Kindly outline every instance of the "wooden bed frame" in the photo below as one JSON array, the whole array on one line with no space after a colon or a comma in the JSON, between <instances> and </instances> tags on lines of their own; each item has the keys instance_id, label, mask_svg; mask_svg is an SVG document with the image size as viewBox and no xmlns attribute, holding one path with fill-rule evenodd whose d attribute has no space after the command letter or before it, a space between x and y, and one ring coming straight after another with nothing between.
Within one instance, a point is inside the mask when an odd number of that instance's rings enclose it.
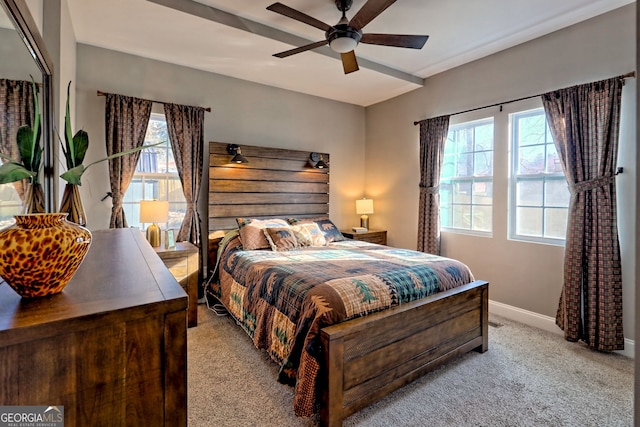
<instances>
[{"instance_id":1,"label":"wooden bed frame","mask_svg":"<svg viewBox=\"0 0 640 427\"><path fill-rule=\"evenodd\" d=\"M342 419L375 402L426 373L459 356L472 350L484 352L488 349L488 282L476 281L469 284L381 312L324 328L321 332L321 336L327 371L327 386L323 388L321 415L322 425L340 426Z\"/></svg>"},{"instance_id":2,"label":"wooden bed frame","mask_svg":"<svg viewBox=\"0 0 640 427\"><path fill-rule=\"evenodd\" d=\"M320 332L325 361L321 398L320 419L324 426L340 426L344 418L377 401L430 371L472 350L483 352L488 350L488 282L476 281L466 285L368 316L351 320L325 328ZM249 159L249 164L231 165L226 143L211 142L209 169L209 221L210 241L220 234L215 232L236 228L235 217L299 217L328 216L329 174L327 170L313 169L308 152L241 145L242 154ZM209 263L214 266L216 253L209 253ZM329 164L329 154L323 153L324 160Z\"/></svg>"}]
</instances>

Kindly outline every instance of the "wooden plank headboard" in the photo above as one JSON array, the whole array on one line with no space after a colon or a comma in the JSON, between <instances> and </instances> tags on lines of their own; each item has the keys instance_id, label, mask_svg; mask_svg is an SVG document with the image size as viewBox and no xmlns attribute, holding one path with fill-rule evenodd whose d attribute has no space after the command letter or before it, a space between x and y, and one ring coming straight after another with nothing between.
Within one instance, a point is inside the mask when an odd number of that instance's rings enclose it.
<instances>
[{"instance_id":1,"label":"wooden plank headboard","mask_svg":"<svg viewBox=\"0 0 640 427\"><path fill-rule=\"evenodd\" d=\"M237 228L236 217L264 218L309 217L328 216L329 208L329 169L316 169L310 160L310 152L306 151L239 145L244 156L248 159L249 163L242 164L230 163L232 156L227 150L228 143L209 142L209 173L208 232ZM324 162L329 163L329 153L322 153Z\"/></svg>"}]
</instances>

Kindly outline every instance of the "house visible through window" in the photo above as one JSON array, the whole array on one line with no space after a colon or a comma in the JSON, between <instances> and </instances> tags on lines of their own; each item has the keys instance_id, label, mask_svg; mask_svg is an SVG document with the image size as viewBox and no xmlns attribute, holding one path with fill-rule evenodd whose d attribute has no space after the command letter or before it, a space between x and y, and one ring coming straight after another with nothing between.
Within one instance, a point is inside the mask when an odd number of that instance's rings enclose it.
<instances>
[{"instance_id":1,"label":"house visible through window","mask_svg":"<svg viewBox=\"0 0 640 427\"><path fill-rule=\"evenodd\" d=\"M493 119L491 118L450 126L446 143L441 173L440 192L440 204L441 226L445 228L487 233L492 231L493 179L493 161L494 139Z\"/></svg>"},{"instance_id":2,"label":"house visible through window","mask_svg":"<svg viewBox=\"0 0 640 427\"><path fill-rule=\"evenodd\" d=\"M509 234L510 238L551 243L561 243L565 238L570 195L567 184L553 139L547 123L543 108L517 113L510 115L512 135L512 153L510 191L510 225Z\"/></svg>"},{"instance_id":3,"label":"house visible through window","mask_svg":"<svg viewBox=\"0 0 640 427\"><path fill-rule=\"evenodd\" d=\"M139 201L144 200L169 200L169 219L167 223L159 225L164 229L179 229L183 220L186 209L186 203L169 139L165 117L161 114L152 113L149 121L144 144L149 145L161 142L164 143L141 151L135 174L126 192L123 203L123 207L129 226L135 226L145 230L149 224L140 223L140 216Z\"/></svg>"}]
</instances>

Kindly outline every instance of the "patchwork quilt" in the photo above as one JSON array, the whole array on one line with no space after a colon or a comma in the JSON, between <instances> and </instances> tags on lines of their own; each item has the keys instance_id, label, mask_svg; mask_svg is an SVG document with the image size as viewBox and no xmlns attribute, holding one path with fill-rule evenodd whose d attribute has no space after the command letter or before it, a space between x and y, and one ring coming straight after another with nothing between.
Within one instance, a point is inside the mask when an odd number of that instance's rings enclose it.
<instances>
[{"instance_id":1,"label":"patchwork quilt","mask_svg":"<svg viewBox=\"0 0 640 427\"><path fill-rule=\"evenodd\" d=\"M219 281L210 283L208 291L216 295L252 339L255 346L266 351L280 367L278 381L295 386L294 410L297 416L310 416L317 410L317 381L322 359L319 331L324 327L402 304L471 282L475 280L468 267L459 261L439 256L352 240L331 243L327 246L309 247L292 251L243 250L239 238L233 237L221 249L218 269Z\"/></svg>"}]
</instances>

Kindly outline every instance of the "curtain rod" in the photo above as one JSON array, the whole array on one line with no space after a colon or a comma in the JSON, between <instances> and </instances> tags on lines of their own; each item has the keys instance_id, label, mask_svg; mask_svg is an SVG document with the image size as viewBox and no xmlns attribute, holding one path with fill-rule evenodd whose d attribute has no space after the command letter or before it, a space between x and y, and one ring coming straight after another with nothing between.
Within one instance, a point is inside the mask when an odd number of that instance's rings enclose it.
<instances>
[{"instance_id":1,"label":"curtain rod","mask_svg":"<svg viewBox=\"0 0 640 427\"><path fill-rule=\"evenodd\" d=\"M521 101L533 98L542 96L544 94L537 94L507 101L493 104L485 106L474 108L450 114L451 115L457 115L475 111L483 109L495 107L500 106L507 104ZM637 72L633 71L622 75L618 77L622 79L631 78L635 78ZM413 122L414 125L418 125L421 122L428 119L424 119L422 120Z\"/></svg>"},{"instance_id":2,"label":"curtain rod","mask_svg":"<svg viewBox=\"0 0 640 427\"><path fill-rule=\"evenodd\" d=\"M106 96L107 93L99 90L97 92L97 96ZM163 104L167 104L168 103L160 101L152 100L148 100L155 103ZM202 107L205 111L210 112L211 112L211 108L209 107Z\"/></svg>"}]
</instances>

